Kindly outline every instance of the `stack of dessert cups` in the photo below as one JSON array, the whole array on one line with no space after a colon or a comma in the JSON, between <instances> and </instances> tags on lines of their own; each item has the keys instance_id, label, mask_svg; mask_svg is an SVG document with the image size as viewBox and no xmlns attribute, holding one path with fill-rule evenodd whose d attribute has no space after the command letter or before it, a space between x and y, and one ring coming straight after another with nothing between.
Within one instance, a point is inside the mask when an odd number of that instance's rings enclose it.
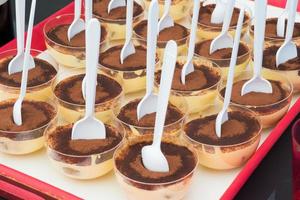
<instances>
[{"instance_id":1,"label":"stack of dessert cups","mask_svg":"<svg viewBox=\"0 0 300 200\"><path fill-rule=\"evenodd\" d=\"M110 1L111 0L93 0L93 12L94 16L100 20L102 24L105 24L107 28L109 35L109 40L121 40L125 39L126 27L126 6L119 7L112 9L108 14L108 5ZM143 0L136 0L134 1L133 10L133 25L134 25L138 23L144 18L145 12L145 5Z\"/></svg>"}]
</instances>

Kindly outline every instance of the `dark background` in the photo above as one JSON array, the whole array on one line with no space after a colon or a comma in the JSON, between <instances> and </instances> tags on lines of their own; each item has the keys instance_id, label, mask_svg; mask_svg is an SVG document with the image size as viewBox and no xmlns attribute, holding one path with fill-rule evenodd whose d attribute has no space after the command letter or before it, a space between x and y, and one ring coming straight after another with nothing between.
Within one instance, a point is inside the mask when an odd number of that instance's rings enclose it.
<instances>
[{"instance_id":1,"label":"dark background","mask_svg":"<svg viewBox=\"0 0 300 200\"><path fill-rule=\"evenodd\" d=\"M236 199L247 200L287 200L292 199L292 168L291 166L292 160L291 139L290 126L287 130L274 146L270 152L249 179L245 185L241 190L236 197ZM37 4L35 22L36 24L42 20L71 2L71 0L38 0ZM11 5L12 13L12 19L14 19L14 0L9 0ZM27 0L27 14L29 13L30 5L31 1ZM300 115L297 117L300 118Z\"/></svg>"}]
</instances>

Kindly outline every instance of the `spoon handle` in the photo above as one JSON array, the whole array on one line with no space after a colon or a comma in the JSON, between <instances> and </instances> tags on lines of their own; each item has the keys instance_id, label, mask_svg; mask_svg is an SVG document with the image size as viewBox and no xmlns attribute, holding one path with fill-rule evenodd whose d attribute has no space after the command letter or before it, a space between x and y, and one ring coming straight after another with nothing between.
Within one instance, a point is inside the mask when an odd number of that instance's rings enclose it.
<instances>
[{"instance_id":1,"label":"spoon handle","mask_svg":"<svg viewBox=\"0 0 300 200\"><path fill-rule=\"evenodd\" d=\"M165 0L164 8L163 17L161 17L161 19L168 15L171 5L171 0Z\"/></svg>"},{"instance_id":2,"label":"spoon handle","mask_svg":"<svg viewBox=\"0 0 300 200\"><path fill-rule=\"evenodd\" d=\"M157 106L157 110L155 122L154 132L153 145L157 146L159 149L160 147L162 137L166 114L168 104L169 96L173 78L175 68L177 53L177 45L175 41L172 40L167 43L165 50L164 57L164 64L163 62L161 77L159 90Z\"/></svg>"},{"instance_id":3,"label":"spoon handle","mask_svg":"<svg viewBox=\"0 0 300 200\"><path fill-rule=\"evenodd\" d=\"M133 0L127 0L126 15L126 40L125 42L126 44L130 42L132 37L132 25L133 21L132 23L133 17Z\"/></svg>"},{"instance_id":4,"label":"spoon handle","mask_svg":"<svg viewBox=\"0 0 300 200\"><path fill-rule=\"evenodd\" d=\"M22 78L21 84L20 93L19 99L24 99L24 98L26 94L27 85L28 73L28 67L30 54L32 38L32 34L34 21L36 5L36 0L32 0L30 14L27 33L27 38L25 50L25 55L23 67Z\"/></svg>"},{"instance_id":5,"label":"spoon handle","mask_svg":"<svg viewBox=\"0 0 300 200\"><path fill-rule=\"evenodd\" d=\"M288 8L289 12L288 10L288 19L287 30L285 40L285 42L289 42L292 41L293 34L294 30L295 19L297 8L297 4L298 0L290 0L289 4L290 4Z\"/></svg>"},{"instance_id":6,"label":"spoon handle","mask_svg":"<svg viewBox=\"0 0 300 200\"><path fill-rule=\"evenodd\" d=\"M267 0L256 0L255 3L255 17L254 36L254 76L259 77L260 77L262 65L263 51L264 42L265 30L266 8L267 10Z\"/></svg>"},{"instance_id":7,"label":"spoon handle","mask_svg":"<svg viewBox=\"0 0 300 200\"><path fill-rule=\"evenodd\" d=\"M85 0L85 21L86 23L90 20L92 19L92 13L93 5L92 0Z\"/></svg>"},{"instance_id":8,"label":"spoon handle","mask_svg":"<svg viewBox=\"0 0 300 200\"><path fill-rule=\"evenodd\" d=\"M82 4L81 0L75 0L74 14L74 18L77 19L79 19L81 15L81 2Z\"/></svg>"},{"instance_id":9,"label":"spoon handle","mask_svg":"<svg viewBox=\"0 0 300 200\"><path fill-rule=\"evenodd\" d=\"M223 22L222 29L222 33L224 33L228 32L230 25L233 12L235 0L229 0L227 3L226 9L227 11L225 15L225 18Z\"/></svg>"},{"instance_id":10,"label":"spoon handle","mask_svg":"<svg viewBox=\"0 0 300 200\"><path fill-rule=\"evenodd\" d=\"M191 29L191 33L189 43L188 56L188 60L192 60L194 53L196 38L196 33L198 20L200 7L200 0L194 0L193 16L192 18Z\"/></svg>"},{"instance_id":11,"label":"spoon handle","mask_svg":"<svg viewBox=\"0 0 300 200\"><path fill-rule=\"evenodd\" d=\"M159 9L157 0L153 0L153 3L151 4L150 5L148 17L148 21L147 40L147 69L146 67L147 74L146 78L147 82L146 87L146 94L151 94L153 89L154 79L155 66L156 58L156 51L157 35L158 25L157 27L158 20L159 14L158 16L158 11Z\"/></svg>"},{"instance_id":12,"label":"spoon handle","mask_svg":"<svg viewBox=\"0 0 300 200\"><path fill-rule=\"evenodd\" d=\"M244 13L245 11L243 7L240 11L239 17L234 40L234 44L231 58L227 81L226 86L225 96L224 101L223 109L226 111L230 103L231 96L233 83L234 77L234 69L236 65L237 58L239 45L240 41L241 32L244 18Z\"/></svg>"},{"instance_id":13,"label":"spoon handle","mask_svg":"<svg viewBox=\"0 0 300 200\"><path fill-rule=\"evenodd\" d=\"M25 0L18 0L14 3L16 3L15 12L16 10L16 23L17 41L17 46L18 54L22 53L24 50L24 41L25 23Z\"/></svg>"},{"instance_id":14,"label":"spoon handle","mask_svg":"<svg viewBox=\"0 0 300 200\"><path fill-rule=\"evenodd\" d=\"M86 94L86 110L85 117L92 117L94 114L95 101L96 91L97 71L98 57L99 56L100 36L101 32L100 27L100 22L96 19L92 19L87 23L86 38L86 72L87 84L86 89L87 87Z\"/></svg>"}]
</instances>

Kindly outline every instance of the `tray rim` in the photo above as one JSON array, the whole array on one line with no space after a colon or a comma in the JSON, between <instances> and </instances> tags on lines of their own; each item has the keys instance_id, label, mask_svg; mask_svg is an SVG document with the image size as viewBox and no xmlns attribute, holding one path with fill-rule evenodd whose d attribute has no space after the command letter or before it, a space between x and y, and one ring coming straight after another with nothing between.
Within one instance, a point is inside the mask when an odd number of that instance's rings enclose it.
<instances>
[{"instance_id":1,"label":"tray rim","mask_svg":"<svg viewBox=\"0 0 300 200\"><path fill-rule=\"evenodd\" d=\"M296 102L290 109L288 112L273 129L269 134L269 135L266 139L257 150L256 152L241 170L227 189L222 195L220 199L222 200L233 199L238 192L248 179L257 167L289 125L297 115L300 111L300 97ZM60 189L50 184L33 177L4 165L0 163L0 175L6 176L10 178L33 188L37 189L50 195L57 198L62 199L78 200L82 199L70 193ZM74 8L74 4L73 2L46 18L38 24L34 26L32 47L33 49L44 50L46 49L45 43L40 41L43 37L43 27L46 22L51 18L61 15L65 13L70 13ZM16 39L13 40L4 45L0 48L0 52L3 51L14 48L16 48ZM285 1L268 0L269 5L272 5L278 7L282 7L285 5ZM300 10L300 2L297 9Z\"/></svg>"}]
</instances>

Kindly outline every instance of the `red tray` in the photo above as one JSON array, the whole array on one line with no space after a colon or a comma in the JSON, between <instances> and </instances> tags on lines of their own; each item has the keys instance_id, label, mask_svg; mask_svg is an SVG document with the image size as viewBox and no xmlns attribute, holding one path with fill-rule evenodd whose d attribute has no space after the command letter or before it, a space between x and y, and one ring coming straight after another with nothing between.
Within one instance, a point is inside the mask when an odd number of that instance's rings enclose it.
<instances>
[{"instance_id":1,"label":"red tray","mask_svg":"<svg viewBox=\"0 0 300 200\"><path fill-rule=\"evenodd\" d=\"M25 174L0 164L0 196L6 197L8 199L31 199L35 200L42 199L66 199L71 200L80 198L34 178ZM262 145L258 149L254 156L246 164L235 179L230 186L222 196L221 200L233 199L234 197L269 151L285 130L300 111L300 98L298 100L283 119L276 126ZM34 27L33 35L32 48L42 50L46 49L43 36L43 26L48 19L46 19ZM72 13L74 6L72 2L71 4L62 9L48 18L50 18L67 13ZM12 48L16 48L16 41L15 39L0 48L0 52ZM268 0L269 4L280 7L285 6L285 0L278 1L276 0ZM300 3L298 6L298 11L300 11Z\"/></svg>"}]
</instances>

